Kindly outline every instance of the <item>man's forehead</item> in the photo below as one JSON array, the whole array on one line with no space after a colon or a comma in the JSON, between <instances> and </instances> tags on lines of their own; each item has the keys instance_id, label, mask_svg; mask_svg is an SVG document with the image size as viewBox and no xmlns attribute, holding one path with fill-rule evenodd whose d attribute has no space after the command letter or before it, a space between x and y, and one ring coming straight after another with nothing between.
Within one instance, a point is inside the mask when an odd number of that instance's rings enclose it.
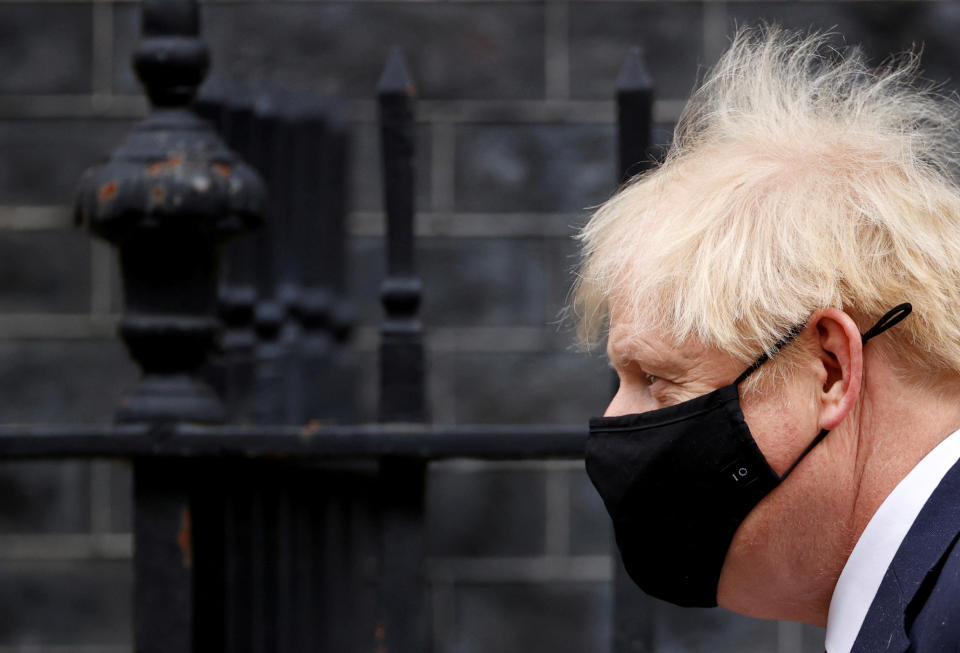
<instances>
[{"instance_id":1,"label":"man's forehead","mask_svg":"<svg viewBox=\"0 0 960 653\"><path fill-rule=\"evenodd\" d=\"M617 362L639 361L645 364L666 367L673 367L682 365L686 357L682 347L650 329L641 328L622 322L612 321L610 327L608 338L607 351L608 355L612 361Z\"/></svg>"},{"instance_id":2,"label":"man's forehead","mask_svg":"<svg viewBox=\"0 0 960 653\"><path fill-rule=\"evenodd\" d=\"M608 356L613 363L639 362L646 366L663 371L682 370L704 353L705 349L700 342L690 340L678 341L656 327L651 315L641 310L636 310L637 298L631 297L623 284L618 284L608 298L608 311L609 323L607 349ZM651 297L645 304L652 305L657 301Z\"/></svg>"}]
</instances>

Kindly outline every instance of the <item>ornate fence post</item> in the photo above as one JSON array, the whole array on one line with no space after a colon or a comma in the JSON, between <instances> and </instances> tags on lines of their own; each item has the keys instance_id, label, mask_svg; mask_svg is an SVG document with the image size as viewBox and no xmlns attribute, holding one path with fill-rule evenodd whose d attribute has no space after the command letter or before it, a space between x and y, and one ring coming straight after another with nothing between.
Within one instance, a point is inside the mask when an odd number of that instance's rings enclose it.
<instances>
[{"instance_id":1,"label":"ornate fence post","mask_svg":"<svg viewBox=\"0 0 960 653\"><path fill-rule=\"evenodd\" d=\"M386 315L382 328L380 352L380 420L384 422L422 422L426 416L425 404L422 326L418 316L422 285L414 270L414 127L412 110L414 87L400 54L395 52L390 58L382 75L378 87L387 232L387 277L381 286L381 296ZM425 465L422 460L383 459L380 466L381 559L379 616L375 636L376 653L410 653L429 651L424 575L424 495Z\"/></svg>"},{"instance_id":2,"label":"ornate fence post","mask_svg":"<svg viewBox=\"0 0 960 653\"><path fill-rule=\"evenodd\" d=\"M654 92L653 81L639 48L634 48L629 53L621 69L617 82L616 94L618 119L618 152L617 183L622 184L651 166L650 151L652 143L652 123ZM615 568L614 577L613 653L652 653L654 649L654 602L639 590L628 577L614 545Z\"/></svg>"},{"instance_id":3,"label":"ornate fence post","mask_svg":"<svg viewBox=\"0 0 960 653\"><path fill-rule=\"evenodd\" d=\"M178 421L216 423L223 420L224 411L215 393L196 376L214 343L218 327L216 314L218 246L230 236L255 225L259 218L264 189L256 173L226 148L206 122L194 115L189 105L208 68L208 50L199 35L199 13L195 0L145 0L142 9L142 38L133 61L153 108L150 116L137 125L107 163L89 170L81 181L76 204L76 222L118 247L126 302L118 332L144 373L139 383L124 399L117 413L117 422L149 422L157 425L157 437L164 437L163 425ZM157 459L135 461L135 639L138 653L184 653L194 650L194 556L190 502L190 476L184 464Z\"/></svg>"},{"instance_id":4,"label":"ornate fence post","mask_svg":"<svg viewBox=\"0 0 960 653\"><path fill-rule=\"evenodd\" d=\"M354 414L353 379L341 346L349 332L350 324L342 324L343 280L345 273L345 239L346 196L349 189L346 128L332 107L321 105L317 100L306 100L298 113L295 125L297 132L293 153L296 175L293 190L296 236L294 244L299 250L302 285L298 307L301 330L299 345L302 413L298 421L321 420L349 421Z\"/></svg>"}]
</instances>

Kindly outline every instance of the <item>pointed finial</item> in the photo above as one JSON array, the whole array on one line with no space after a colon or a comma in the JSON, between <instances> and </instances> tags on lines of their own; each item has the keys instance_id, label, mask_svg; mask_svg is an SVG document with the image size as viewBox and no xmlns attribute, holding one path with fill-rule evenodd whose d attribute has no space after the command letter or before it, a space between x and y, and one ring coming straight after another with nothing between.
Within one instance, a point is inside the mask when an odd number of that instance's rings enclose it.
<instances>
[{"instance_id":1,"label":"pointed finial","mask_svg":"<svg viewBox=\"0 0 960 653\"><path fill-rule=\"evenodd\" d=\"M411 96L416 95L416 88L408 71L402 52L398 49L394 49L389 57L379 80L377 89L379 95L392 94L401 94Z\"/></svg>"},{"instance_id":2,"label":"pointed finial","mask_svg":"<svg viewBox=\"0 0 960 653\"><path fill-rule=\"evenodd\" d=\"M617 167L618 183L623 183L636 174L648 168L650 164L649 151L651 146L654 98L654 86L653 79L646 65L641 48L636 47L631 49L621 69L617 82L616 94L618 123L618 162Z\"/></svg>"},{"instance_id":3,"label":"pointed finial","mask_svg":"<svg viewBox=\"0 0 960 653\"><path fill-rule=\"evenodd\" d=\"M652 76L647 66L642 47L633 47L629 51L627 56L623 63L617 78L616 85L618 92L637 90L643 90L652 89L654 85Z\"/></svg>"},{"instance_id":4,"label":"pointed finial","mask_svg":"<svg viewBox=\"0 0 960 653\"><path fill-rule=\"evenodd\" d=\"M134 55L134 68L153 105L157 107L183 106L191 101L205 76L209 65L209 55L207 47L200 37L199 9L196 0L144 0L142 8L142 37Z\"/></svg>"}]
</instances>

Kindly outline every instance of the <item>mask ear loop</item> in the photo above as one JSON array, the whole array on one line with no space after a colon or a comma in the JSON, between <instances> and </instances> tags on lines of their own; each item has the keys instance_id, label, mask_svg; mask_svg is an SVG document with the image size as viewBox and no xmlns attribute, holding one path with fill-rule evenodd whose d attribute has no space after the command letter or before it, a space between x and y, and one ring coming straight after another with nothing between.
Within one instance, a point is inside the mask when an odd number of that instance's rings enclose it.
<instances>
[{"instance_id":1,"label":"mask ear loop","mask_svg":"<svg viewBox=\"0 0 960 653\"><path fill-rule=\"evenodd\" d=\"M871 339L896 325L905 319L912 312L912 305L909 303L902 303L892 309L882 316L874 326L861 336L862 345L864 345ZM780 478L781 483L787 477L807 454L824 439L829 432L827 429L823 429L818 434Z\"/></svg>"},{"instance_id":2,"label":"mask ear loop","mask_svg":"<svg viewBox=\"0 0 960 653\"><path fill-rule=\"evenodd\" d=\"M771 349L765 352L739 375L733 384L738 386L764 363L798 336L807 325L804 323L791 328L789 332L772 346Z\"/></svg>"},{"instance_id":3,"label":"mask ear loop","mask_svg":"<svg viewBox=\"0 0 960 653\"><path fill-rule=\"evenodd\" d=\"M901 322L912 312L912 305L909 303L902 303L889 311L870 329L866 333L862 334L862 344L866 344L867 341L889 329Z\"/></svg>"}]
</instances>

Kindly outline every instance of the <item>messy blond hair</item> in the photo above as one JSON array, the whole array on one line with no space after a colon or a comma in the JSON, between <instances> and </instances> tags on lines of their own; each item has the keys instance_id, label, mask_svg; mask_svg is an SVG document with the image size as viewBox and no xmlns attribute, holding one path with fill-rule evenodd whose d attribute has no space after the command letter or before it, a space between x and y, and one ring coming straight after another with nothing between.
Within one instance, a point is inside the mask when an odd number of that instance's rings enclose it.
<instances>
[{"instance_id":1,"label":"messy blond hair","mask_svg":"<svg viewBox=\"0 0 960 653\"><path fill-rule=\"evenodd\" d=\"M834 306L849 312L863 329L897 303L912 302L914 314L885 338L891 351L929 369L960 372L960 211L960 189L954 176L959 144L957 102L917 83L918 54L907 53L871 70L857 50L842 52L828 46L829 35L796 33L765 26L738 30L730 46L686 105L677 125L672 146L662 164L632 180L597 210L578 236L583 254L572 305L584 344L592 345L602 338L611 296L617 296L618 321L655 330L679 343L691 337L750 362L819 308Z\"/></svg>"}]
</instances>

